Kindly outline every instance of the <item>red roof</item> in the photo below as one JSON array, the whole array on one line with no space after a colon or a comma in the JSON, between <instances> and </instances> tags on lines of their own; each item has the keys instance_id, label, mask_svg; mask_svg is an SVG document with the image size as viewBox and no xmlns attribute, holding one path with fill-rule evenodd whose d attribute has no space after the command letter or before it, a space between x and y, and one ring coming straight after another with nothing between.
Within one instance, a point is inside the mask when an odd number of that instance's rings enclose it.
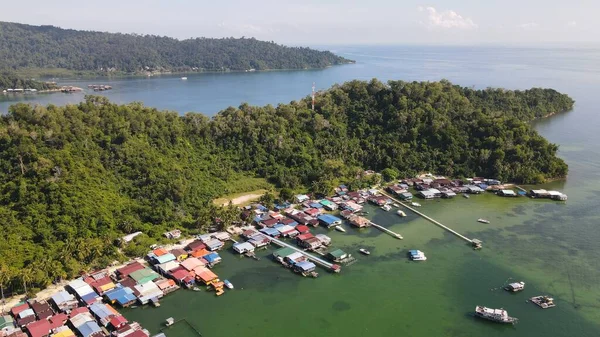
<instances>
[{"instance_id":1,"label":"red roof","mask_svg":"<svg viewBox=\"0 0 600 337\"><path fill-rule=\"evenodd\" d=\"M69 313L69 317L72 318L79 314L84 313L89 313L89 311L87 307L79 307L74 309Z\"/></svg>"},{"instance_id":2,"label":"red roof","mask_svg":"<svg viewBox=\"0 0 600 337\"><path fill-rule=\"evenodd\" d=\"M50 324L47 320L43 320L37 321L27 325L26 329L27 329L31 337L40 337L49 336L50 334L50 330L52 329Z\"/></svg>"},{"instance_id":3,"label":"red roof","mask_svg":"<svg viewBox=\"0 0 600 337\"><path fill-rule=\"evenodd\" d=\"M286 218L281 219L280 222L281 223L287 225L288 225L295 222L295 220L286 217Z\"/></svg>"},{"instance_id":4,"label":"red roof","mask_svg":"<svg viewBox=\"0 0 600 337\"><path fill-rule=\"evenodd\" d=\"M172 274L173 277L178 280L182 280L188 276L191 276L189 272L187 270L181 269L179 270L177 270L174 272Z\"/></svg>"},{"instance_id":5,"label":"red roof","mask_svg":"<svg viewBox=\"0 0 600 337\"><path fill-rule=\"evenodd\" d=\"M119 269L117 269L117 273L119 274L121 278L125 278L126 277L130 274L138 270L144 269L145 268L143 265L136 261L123 267Z\"/></svg>"},{"instance_id":6,"label":"red roof","mask_svg":"<svg viewBox=\"0 0 600 337\"><path fill-rule=\"evenodd\" d=\"M306 213L310 215L313 216L320 213L320 211L319 210L315 208L313 208L305 210L305 214Z\"/></svg>"},{"instance_id":7,"label":"red roof","mask_svg":"<svg viewBox=\"0 0 600 337\"><path fill-rule=\"evenodd\" d=\"M63 325L68 320L68 316L67 315L63 313L58 313L60 314L57 314L48 318L49 321L52 329L55 329Z\"/></svg>"},{"instance_id":8,"label":"red roof","mask_svg":"<svg viewBox=\"0 0 600 337\"><path fill-rule=\"evenodd\" d=\"M188 246L187 246L190 251L193 251L201 249L206 248L206 245L199 240L196 240L188 244Z\"/></svg>"},{"instance_id":9,"label":"red roof","mask_svg":"<svg viewBox=\"0 0 600 337\"><path fill-rule=\"evenodd\" d=\"M19 305L12 308L11 311L11 312L15 318L16 318L19 313L27 309L29 309L29 305L26 303Z\"/></svg>"},{"instance_id":10,"label":"red roof","mask_svg":"<svg viewBox=\"0 0 600 337\"><path fill-rule=\"evenodd\" d=\"M117 316L113 316L110 321L110 323L114 328L118 328L123 325L124 325L129 322L128 321L126 318L121 315Z\"/></svg>"},{"instance_id":11,"label":"red roof","mask_svg":"<svg viewBox=\"0 0 600 337\"><path fill-rule=\"evenodd\" d=\"M314 237L314 235L310 233L304 233L306 234L301 234L296 237L297 240L300 241L304 241L306 240Z\"/></svg>"},{"instance_id":12,"label":"red roof","mask_svg":"<svg viewBox=\"0 0 600 337\"><path fill-rule=\"evenodd\" d=\"M279 222L278 219L268 219L270 220L261 221L261 222L264 226L271 227L278 223Z\"/></svg>"},{"instance_id":13,"label":"red roof","mask_svg":"<svg viewBox=\"0 0 600 337\"><path fill-rule=\"evenodd\" d=\"M296 225L296 230L303 234L309 232L309 228L307 226L303 225L298 225L297 227Z\"/></svg>"},{"instance_id":14,"label":"red roof","mask_svg":"<svg viewBox=\"0 0 600 337\"><path fill-rule=\"evenodd\" d=\"M132 333L126 336L131 337L148 337L148 335L141 330L137 330Z\"/></svg>"},{"instance_id":15,"label":"red roof","mask_svg":"<svg viewBox=\"0 0 600 337\"><path fill-rule=\"evenodd\" d=\"M111 278L107 276L102 278L101 278L90 283L88 284L93 287L96 292L100 293L104 292L99 288L101 287L108 284L112 282Z\"/></svg>"}]
</instances>

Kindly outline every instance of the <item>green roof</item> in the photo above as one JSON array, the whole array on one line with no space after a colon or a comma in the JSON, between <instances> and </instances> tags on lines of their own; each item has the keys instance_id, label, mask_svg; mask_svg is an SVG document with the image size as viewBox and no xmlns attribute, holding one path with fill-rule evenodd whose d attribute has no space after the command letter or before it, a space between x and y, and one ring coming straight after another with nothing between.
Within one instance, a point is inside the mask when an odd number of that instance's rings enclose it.
<instances>
[{"instance_id":1,"label":"green roof","mask_svg":"<svg viewBox=\"0 0 600 337\"><path fill-rule=\"evenodd\" d=\"M134 272L129 275L132 279L133 279L139 284L143 284L152 281L160 276L155 272L149 268L145 268Z\"/></svg>"},{"instance_id":2,"label":"green roof","mask_svg":"<svg viewBox=\"0 0 600 337\"><path fill-rule=\"evenodd\" d=\"M4 315L6 316L0 316L0 329L2 329L6 327L14 327L14 322L13 318L9 315Z\"/></svg>"},{"instance_id":3,"label":"green roof","mask_svg":"<svg viewBox=\"0 0 600 337\"><path fill-rule=\"evenodd\" d=\"M340 249L336 249L336 250L329 252L329 256L330 255L336 258L343 258L347 253Z\"/></svg>"},{"instance_id":4,"label":"green roof","mask_svg":"<svg viewBox=\"0 0 600 337\"><path fill-rule=\"evenodd\" d=\"M296 252L297 251L289 247L286 247L273 252L273 256L278 257L285 257L292 254Z\"/></svg>"},{"instance_id":5,"label":"green roof","mask_svg":"<svg viewBox=\"0 0 600 337\"><path fill-rule=\"evenodd\" d=\"M325 206L328 206L332 204L329 200L325 199L324 199L320 201L321 204Z\"/></svg>"}]
</instances>

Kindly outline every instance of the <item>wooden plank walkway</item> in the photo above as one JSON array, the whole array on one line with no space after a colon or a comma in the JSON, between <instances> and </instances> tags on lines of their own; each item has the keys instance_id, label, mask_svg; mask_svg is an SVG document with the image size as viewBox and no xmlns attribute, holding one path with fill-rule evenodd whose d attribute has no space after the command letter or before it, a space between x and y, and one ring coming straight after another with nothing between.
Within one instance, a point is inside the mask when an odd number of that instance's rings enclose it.
<instances>
[{"instance_id":1,"label":"wooden plank walkway","mask_svg":"<svg viewBox=\"0 0 600 337\"><path fill-rule=\"evenodd\" d=\"M298 248L280 240L275 238L270 238L272 241L274 243L281 247L287 247L301 253L307 257L307 259L330 270L335 270L334 266L335 265L324 260L306 252Z\"/></svg>"},{"instance_id":2,"label":"wooden plank walkway","mask_svg":"<svg viewBox=\"0 0 600 337\"><path fill-rule=\"evenodd\" d=\"M369 221L370 225L398 239L403 239L403 237L399 234L392 231L384 227L374 223L374 222Z\"/></svg>"},{"instance_id":3,"label":"wooden plank walkway","mask_svg":"<svg viewBox=\"0 0 600 337\"><path fill-rule=\"evenodd\" d=\"M472 244L473 244L473 240L468 238L465 236L446 226L440 222L426 215L407 205L403 202L393 197L382 190L379 190L382 194L388 197L399 204L424 218L431 222L448 231L458 237Z\"/></svg>"}]
</instances>

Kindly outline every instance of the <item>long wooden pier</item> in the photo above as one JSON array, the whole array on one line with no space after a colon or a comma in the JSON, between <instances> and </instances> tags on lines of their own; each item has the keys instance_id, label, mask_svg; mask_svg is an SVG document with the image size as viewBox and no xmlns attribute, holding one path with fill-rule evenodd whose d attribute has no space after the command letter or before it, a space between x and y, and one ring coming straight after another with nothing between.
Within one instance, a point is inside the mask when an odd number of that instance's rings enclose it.
<instances>
[{"instance_id":1,"label":"long wooden pier","mask_svg":"<svg viewBox=\"0 0 600 337\"><path fill-rule=\"evenodd\" d=\"M398 239L403 239L403 237L399 234L392 231L384 227L374 223L370 221L369 224L374 227Z\"/></svg>"},{"instance_id":2,"label":"long wooden pier","mask_svg":"<svg viewBox=\"0 0 600 337\"><path fill-rule=\"evenodd\" d=\"M379 192L386 196L418 215L446 230L458 237L472 244L474 244L473 240L468 238L465 236L446 226L440 222L426 215L407 205L403 202L393 197L385 192L381 190Z\"/></svg>"},{"instance_id":3,"label":"long wooden pier","mask_svg":"<svg viewBox=\"0 0 600 337\"><path fill-rule=\"evenodd\" d=\"M274 243L281 247L287 247L301 253L307 257L307 259L321 266L333 271L339 272L341 270L340 269L339 265L335 265L315 256L287 243L275 238L270 238L272 241ZM333 266L338 266L336 267Z\"/></svg>"}]
</instances>

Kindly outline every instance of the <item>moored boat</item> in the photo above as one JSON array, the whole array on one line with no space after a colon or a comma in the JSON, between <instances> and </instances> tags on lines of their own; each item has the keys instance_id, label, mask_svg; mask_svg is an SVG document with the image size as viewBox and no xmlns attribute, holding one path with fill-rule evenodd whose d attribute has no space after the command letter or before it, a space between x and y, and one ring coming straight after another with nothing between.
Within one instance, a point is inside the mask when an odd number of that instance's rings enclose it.
<instances>
[{"instance_id":1,"label":"moored boat","mask_svg":"<svg viewBox=\"0 0 600 337\"><path fill-rule=\"evenodd\" d=\"M480 217L477 221L481 223L484 223L489 224L490 222L491 221L481 218Z\"/></svg>"},{"instance_id":2,"label":"moored boat","mask_svg":"<svg viewBox=\"0 0 600 337\"><path fill-rule=\"evenodd\" d=\"M530 301L542 308L545 309L557 306L553 303L553 298L550 297L545 295L541 295L543 296L537 296L530 298Z\"/></svg>"},{"instance_id":3,"label":"moored boat","mask_svg":"<svg viewBox=\"0 0 600 337\"><path fill-rule=\"evenodd\" d=\"M181 77L181 80L187 80L187 77Z\"/></svg>"},{"instance_id":4,"label":"moored boat","mask_svg":"<svg viewBox=\"0 0 600 337\"><path fill-rule=\"evenodd\" d=\"M346 230L342 227L339 225L337 225L333 228L335 228L335 230L342 232L346 232Z\"/></svg>"},{"instance_id":5,"label":"moored boat","mask_svg":"<svg viewBox=\"0 0 600 337\"><path fill-rule=\"evenodd\" d=\"M407 216L405 212L401 210L398 210L397 212L397 216L398 215L402 217L406 217Z\"/></svg>"},{"instance_id":6,"label":"moored boat","mask_svg":"<svg viewBox=\"0 0 600 337\"><path fill-rule=\"evenodd\" d=\"M475 313L476 316L492 321L500 323L507 323L514 324L519 320L517 318L508 316L507 310L501 309L495 309L489 308L482 306L476 306Z\"/></svg>"},{"instance_id":7,"label":"moored boat","mask_svg":"<svg viewBox=\"0 0 600 337\"><path fill-rule=\"evenodd\" d=\"M363 248L360 248L359 250L362 254L366 255L370 255L370 251L367 250Z\"/></svg>"},{"instance_id":8,"label":"moored boat","mask_svg":"<svg viewBox=\"0 0 600 337\"><path fill-rule=\"evenodd\" d=\"M426 256L425 255L422 251L418 250L409 250L409 257L410 257L412 261L423 261L427 260Z\"/></svg>"},{"instance_id":9,"label":"moored boat","mask_svg":"<svg viewBox=\"0 0 600 337\"><path fill-rule=\"evenodd\" d=\"M411 205L415 207L421 207L421 204L420 204L416 202L412 202Z\"/></svg>"},{"instance_id":10,"label":"moored boat","mask_svg":"<svg viewBox=\"0 0 600 337\"><path fill-rule=\"evenodd\" d=\"M463 192L463 197L469 199L470 197L468 194L464 193Z\"/></svg>"},{"instance_id":11,"label":"moored boat","mask_svg":"<svg viewBox=\"0 0 600 337\"><path fill-rule=\"evenodd\" d=\"M525 284L525 283L521 281L522 282L516 282L508 284L504 289L510 292L518 292L524 290Z\"/></svg>"},{"instance_id":12,"label":"moored boat","mask_svg":"<svg viewBox=\"0 0 600 337\"><path fill-rule=\"evenodd\" d=\"M228 289L234 289L234 287L232 283L228 280L225 280L223 281L225 285Z\"/></svg>"},{"instance_id":13,"label":"moored boat","mask_svg":"<svg viewBox=\"0 0 600 337\"><path fill-rule=\"evenodd\" d=\"M385 205L380 208L385 211L389 211L391 210L391 206L389 205Z\"/></svg>"},{"instance_id":14,"label":"moored boat","mask_svg":"<svg viewBox=\"0 0 600 337\"><path fill-rule=\"evenodd\" d=\"M395 203L391 205L397 208L401 207L400 206L399 204Z\"/></svg>"}]
</instances>

